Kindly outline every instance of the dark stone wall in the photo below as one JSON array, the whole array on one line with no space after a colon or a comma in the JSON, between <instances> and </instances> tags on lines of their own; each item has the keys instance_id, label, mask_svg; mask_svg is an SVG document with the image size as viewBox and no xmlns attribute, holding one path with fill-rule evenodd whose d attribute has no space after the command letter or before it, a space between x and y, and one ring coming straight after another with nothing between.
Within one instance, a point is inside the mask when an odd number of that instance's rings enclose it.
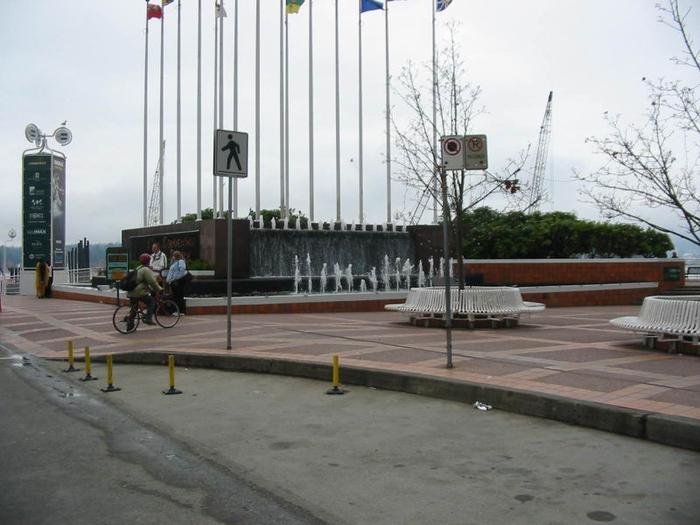
<instances>
[{"instance_id":1,"label":"dark stone wall","mask_svg":"<svg viewBox=\"0 0 700 525\"><path fill-rule=\"evenodd\" d=\"M428 257L433 256L437 261L442 253L442 232L440 226L413 226L408 228L408 232L374 232L352 231L259 229L250 230L248 219L235 219L233 223L233 256L232 275L235 280L251 277L280 276L290 277L294 275L294 255L298 256L301 273L307 275L306 254L310 254L314 276L320 274L323 263L327 264L327 274L331 275L333 266L336 262L344 269L349 264L353 264L353 274L366 274L374 266L380 274L385 254L393 267L396 258L409 259L416 265L419 258L423 261L424 268L428 269ZM183 249L180 245L187 241L192 249L185 254L187 260L200 259L208 262L215 270L215 279L226 278L227 244L227 229L225 219L217 219L122 230L122 244L128 249L130 260L136 259L140 253L149 252L152 243L158 240L169 257L173 249Z\"/></svg>"}]
</instances>

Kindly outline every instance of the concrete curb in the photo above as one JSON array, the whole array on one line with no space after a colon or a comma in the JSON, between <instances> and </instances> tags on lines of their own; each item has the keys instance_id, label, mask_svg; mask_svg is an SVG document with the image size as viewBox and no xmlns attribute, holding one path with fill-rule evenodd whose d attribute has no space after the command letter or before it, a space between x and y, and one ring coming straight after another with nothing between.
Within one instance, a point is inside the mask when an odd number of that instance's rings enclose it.
<instances>
[{"instance_id":1,"label":"concrete curb","mask_svg":"<svg viewBox=\"0 0 700 525\"><path fill-rule=\"evenodd\" d=\"M662 444L693 450L700 451L700 422L692 419L647 412L551 395L476 383L461 380L433 377L407 372L395 372L377 369L344 366L341 370L342 383L346 385L356 385L420 395L471 404L477 400L490 405L497 409L523 415L541 417L561 422L643 439ZM331 365L247 356L225 355L210 355L178 353L175 358L178 366L209 368L241 372L266 373L330 381ZM113 363L163 365L167 363L167 353L153 352L143 353L133 352L113 355ZM104 354L91 357L94 362L105 362Z\"/></svg>"}]
</instances>

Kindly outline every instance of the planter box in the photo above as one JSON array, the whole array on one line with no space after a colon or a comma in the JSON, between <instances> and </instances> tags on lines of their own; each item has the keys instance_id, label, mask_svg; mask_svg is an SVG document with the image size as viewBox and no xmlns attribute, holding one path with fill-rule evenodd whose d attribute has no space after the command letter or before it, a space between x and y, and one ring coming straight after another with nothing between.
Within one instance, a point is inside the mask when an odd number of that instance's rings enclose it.
<instances>
[{"instance_id":1,"label":"planter box","mask_svg":"<svg viewBox=\"0 0 700 525\"><path fill-rule=\"evenodd\" d=\"M214 277L216 271L212 270L187 270L195 277Z\"/></svg>"}]
</instances>

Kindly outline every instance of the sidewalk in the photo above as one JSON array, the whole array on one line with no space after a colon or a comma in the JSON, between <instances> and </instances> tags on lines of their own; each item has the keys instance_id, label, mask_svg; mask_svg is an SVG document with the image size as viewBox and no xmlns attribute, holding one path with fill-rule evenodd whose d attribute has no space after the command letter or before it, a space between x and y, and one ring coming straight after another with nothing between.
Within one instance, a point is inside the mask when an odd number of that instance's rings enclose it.
<instances>
[{"instance_id":1,"label":"sidewalk","mask_svg":"<svg viewBox=\"0 0 700 525\"><path fill-rule=\"evenodd\" d=\"M89 344L93 354L136 352L160 352L211 355L231 355L328 365L333 354L339 354L342 366L354 369L378 370L462 381L640 411L700 420L700 357L676 355L644 349L639 336L612 328L607 320L622 315L635 315L639 308L635 306L555 308L522 319L519 328L454 330L454 370L445 369L444 330L413 327L399 314L389 313L235 315L233 319L233 351L226 351L226 316L185 316L173 330L140 326L136 334L120 335L111 325L113 306L53 299L39 300L31 297L7 296L0 317L0 340L7 347L46 358L66 357L66 342L73 339L77 356L82 355L82 348Z\"/></svg>"}]
</instances>

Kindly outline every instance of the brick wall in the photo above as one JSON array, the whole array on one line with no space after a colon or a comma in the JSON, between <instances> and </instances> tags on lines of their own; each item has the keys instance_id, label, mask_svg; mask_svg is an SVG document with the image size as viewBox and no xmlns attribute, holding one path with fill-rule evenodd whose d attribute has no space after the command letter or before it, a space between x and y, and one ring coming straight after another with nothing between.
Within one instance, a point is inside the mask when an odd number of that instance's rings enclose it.
<instances>
[{"instance_id":1,"label":"brick wall","mask_svg":"<svg viewBox=\"0 0 700 525\"><path fill-rule=\"evenodd\" d=\"M465 272L483 274L484 285L506 285L529 286L580 284L626 283L633 282L659 282L659 289L646 291L656 293L684 285L684 261L677 259L600 259L592 260L570 259L552 259L544 260L470 260L465 262ZM678 268L681 277L681 281L669 281L664 279L664 268Z\"/></svg>"}]
</instances>

